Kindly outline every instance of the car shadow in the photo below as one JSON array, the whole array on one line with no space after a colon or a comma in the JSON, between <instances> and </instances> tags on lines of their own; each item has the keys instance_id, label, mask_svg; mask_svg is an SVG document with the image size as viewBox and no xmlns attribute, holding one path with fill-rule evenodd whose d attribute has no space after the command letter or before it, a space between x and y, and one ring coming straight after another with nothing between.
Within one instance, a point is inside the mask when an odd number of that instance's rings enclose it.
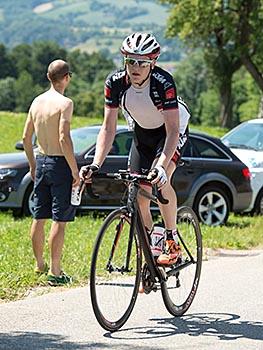
<instances>
[{"instance_id":1,"label":"car shadow","mask_svg":"<svg viewBox=\"0 0 263 350\"><path fill-rule=\"evenodd\" d=\"M115 333L107 333L103 336L119 339L145 339L169 337L182 334L192 336L197 336L201 335L206 336L212 336L225 341L231 341L242 338L247 339L259 340L263 341L263 323L261 322L246 321L240 320L240 316L235 314L221 313L199 313L195 314L191 314L180 317L156 318L150 319L156 324L151 327L139 327L122 329Z\"/></svg>"}]
</instances>

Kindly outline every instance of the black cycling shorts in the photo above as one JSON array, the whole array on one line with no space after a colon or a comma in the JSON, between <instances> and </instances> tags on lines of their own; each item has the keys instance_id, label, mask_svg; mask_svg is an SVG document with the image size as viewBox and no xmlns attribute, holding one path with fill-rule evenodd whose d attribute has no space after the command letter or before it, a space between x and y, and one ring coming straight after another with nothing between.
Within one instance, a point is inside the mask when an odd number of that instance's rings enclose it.
<instances>
[{"instance_id":1,"label":"black cycling shorts","mask_svg":"<svg viewBox=\"0 0 263 350\"><path fill-rule=\"evenodd\" d=\"M134 137L130 151L128 163L128 167L131 172L135 172L141 174L146 174L150 170L155 159L159 157L163 149L166 137L165 125L155 129L146 129L142 128L137 124L135 124L134 133ZM180 135L179 140L178 146L171 160L176 163L180 160L182 153L186 145L188 138L188 129L184 135Z\"/></svg>"}]
</instances>

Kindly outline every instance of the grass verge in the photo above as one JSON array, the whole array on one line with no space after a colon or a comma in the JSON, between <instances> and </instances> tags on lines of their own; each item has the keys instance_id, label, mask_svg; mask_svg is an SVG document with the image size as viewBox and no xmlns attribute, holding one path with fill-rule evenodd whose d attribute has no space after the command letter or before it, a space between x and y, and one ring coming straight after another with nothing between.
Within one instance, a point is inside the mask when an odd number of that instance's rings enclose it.
<instances>
[{"instance_id":1,"label":"grass verge","mask_svg":"<svg viewBox=\"0 0 263 350\"><path fill-rule=\"evenodd\" d=\"M46 276L36 276L33 271L35 262L34 262L29 233L31 218L15 219L11 213L0 213L0 300L5 301L14 300L25 297L30 289L41 286L47 286ZM74 286L86 285L88 279L90 266L92 248L94 243L95 237L102 222L103 218L95 218L91 215L85 216L78 216L74 223L70 223L67 228L62 265L66 272L74 276ZM263 237L262 233L263 221L263 217L235 216L231 214L227 225L222 227L214 227L202 226L203 242L204 248L215 248L248 249L255 248L263 246ZM48 262L48 249L46 244L45 257ZM47 222L46 233L50 226L50 222ZM48 239L48 233L45 238Z\"/></svg>"}]
</instances>

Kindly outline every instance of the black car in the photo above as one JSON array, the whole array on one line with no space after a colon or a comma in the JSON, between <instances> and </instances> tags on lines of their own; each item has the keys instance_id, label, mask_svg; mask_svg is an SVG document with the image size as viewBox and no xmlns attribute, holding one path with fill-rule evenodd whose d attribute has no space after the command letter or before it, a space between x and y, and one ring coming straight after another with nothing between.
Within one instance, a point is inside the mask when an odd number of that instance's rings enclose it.
<instances>
[{"instance_id":1,"label":"black car","mask_svg":"<svg viewBox=\"0 0 263 350\"><path fill-rule=\"evenodd\" d=\"M184 165L177 168L172 179L173 186L176 190L178 199L178 205L189 205L194 209L201 221L209 225L218 225L226 222L230 211L237 212L242 212L249 207L252 194L250 184L250 173L248 169L218 138L195 132L190 132L189 141L183 155L182 160ZM33 209L32 194L33 184L30 177L27 159L24 153L0 154L0 208L12 208L17 213L31 214ZM85 190L79 210L108 210L119 206L125 188L118 183L111 180L95 179L93 183L94 192L100 195L99 199L90 198ZM132 139L132 131L128 130L126 126L118 126L116 136L111 150L102 167L101 172L111 172L127 168L127 161ZM95 143L100 127L95 126L74 129L71 133L76 157L79 167L92 162L95 151ZM17 144L17 148L22 149L22 145Z\"/></svg>"}]
</instances>

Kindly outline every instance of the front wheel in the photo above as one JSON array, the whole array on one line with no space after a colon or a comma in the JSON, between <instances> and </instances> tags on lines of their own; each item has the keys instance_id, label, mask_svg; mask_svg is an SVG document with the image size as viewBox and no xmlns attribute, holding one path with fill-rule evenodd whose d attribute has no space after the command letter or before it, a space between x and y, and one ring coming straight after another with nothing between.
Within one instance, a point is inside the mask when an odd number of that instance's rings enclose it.
<instances>
[{"instance_id":1,"label":"front wheel","mask_svg":"<svg viewBox=\"0 0 263 350\"><path fill-rule=\"evenodd\" d=\"M182 256L173 267L166 269L167 281L163 282L161 285L162 294L165 306L170 313L175 316L181 316L187 311L193 301L198 287L201 272L202 258L202 238L198 220L192 209L188 207L182 207L178 209L177 218L177 227L180 247L181 247Z\"/></svg>"},{"instance_id":2,"label":"front wheel","mask_svg":"<svg viewBox=\"0 0 263 350\"><path fill-rule=\"evenodd\" d=\"M32 216L34 212L34 196L33 183L31 183L28 187L25 193L23 201L23 206L22 211L25 216Z\"/></svg>"},{"instance_id":3,"label":"front wheel","mask_svg":"<svg viewBox=\"0 0 263 350\"><path fill-rule=\"evenodd\" d=\"M90 288L92 305L96 317L101 326L108 331L116 331L126 322L132 311L135 304L138 292L141 274L141 252L136 232L132 227L129 214L125 208L117 209L108 215L103 224L98 234L94 248L91 263Z\"/></svg>"}]
</instances>

